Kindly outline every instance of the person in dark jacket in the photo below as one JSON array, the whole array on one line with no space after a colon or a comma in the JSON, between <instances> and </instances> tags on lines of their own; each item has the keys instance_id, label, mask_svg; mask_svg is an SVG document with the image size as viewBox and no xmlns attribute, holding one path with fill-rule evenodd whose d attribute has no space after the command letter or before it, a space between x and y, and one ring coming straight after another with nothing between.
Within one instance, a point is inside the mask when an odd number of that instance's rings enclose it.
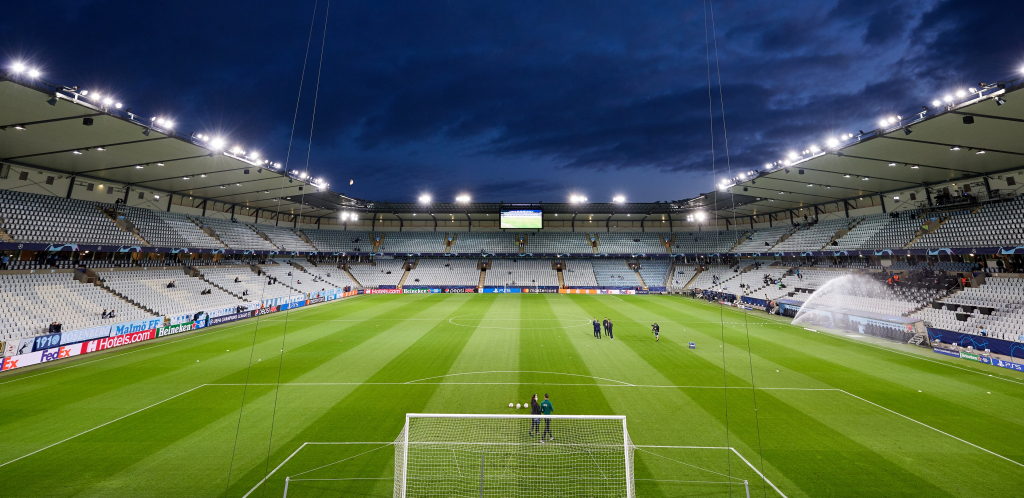
<instances>
[{"instance_id":1,"label":"person in dark jacket","mask_svg":"<svg viewBox=\"0 0 1024 498\"><path fill-rule=\"evenodd\" d=\"M601 324L597 321L596 316L592 321L594 333L594 337L600 339L601 337Z\"/></svg>"},{"instance_id":2,"label":"person in dark jacket","mask_svg":"<svg viewBox=\"0 0 1024 498\"><path fill-rule=\"evenodd\" d=\"M531 415L541 415L541 407L538 401L538 395L534 394L531 400ZM540 418L532 418L531 428L529 434L532 437L535 433L539 435L540 433Z\"/></svg>"},{"instance_id":3,"label":"person in dark jacket","mask_svg":"<svg viewBox=\"0 0 1024 498\"><path fill-rule=\"evenodd\" d=\"M611 320L607 320L607 328L606 326L607 333L610 339L614 340L613 331L613 323Z\"/></svg>"}]
</instances>

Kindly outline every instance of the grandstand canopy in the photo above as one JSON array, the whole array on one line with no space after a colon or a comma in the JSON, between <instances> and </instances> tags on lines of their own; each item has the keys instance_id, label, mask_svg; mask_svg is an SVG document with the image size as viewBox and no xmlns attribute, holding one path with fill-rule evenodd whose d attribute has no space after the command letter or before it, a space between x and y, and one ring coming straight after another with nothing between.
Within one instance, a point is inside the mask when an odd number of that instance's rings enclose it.
<instances>
[{"instance_id":1,"label":"grandstand canopy","mask_svg":"<svg viewBox=\"0 0 1024 498\"><path fill-rule=\"evenodd\" d=\"M752 174L726 188L690 199L649 203L552 203L443 203L425 204L358 200L312 184L260 160L215 149L196 137L156 126L149 117L97 104L70 89L41 82L0 80L0 162L26 166L65 175L129 185L134 189L150 190L275 211L280 203L283 212L311 216L336 216L340 210L399 215L406 213L470 216L498 213L502 208L541 208L549 216L595 216L601 219L676 215L676 220L699 209L722 218L755 216L863 198L1018 169L1024 164L1024 142L1017 139L1024 128L1024 103L1008 95L1020 87L991 87L984 96L910 116L889 127L856 135L835 148L814 154L803 154L786 168L780 163L769 171L762 164L745 171ZM997 105L996 96L1007 104Z\"/></svg>"}]
</instances>

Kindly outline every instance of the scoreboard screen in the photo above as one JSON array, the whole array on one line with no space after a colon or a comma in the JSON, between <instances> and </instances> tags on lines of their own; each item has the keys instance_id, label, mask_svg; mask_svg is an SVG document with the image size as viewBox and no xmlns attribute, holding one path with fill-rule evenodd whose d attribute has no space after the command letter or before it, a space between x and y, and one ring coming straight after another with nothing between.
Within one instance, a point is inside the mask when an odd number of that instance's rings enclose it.
<instances>
[{"instance_id":1,"label":"scoreboard screen","mask_svg":"<svg viewBox=\"0 0 1024 498\"><path fill-rule=\"evenodd\" d=\"M542 229L542 211L533 209L502 209L500 216L500 228L525 229Z\"/></svg>"}]
</instances>

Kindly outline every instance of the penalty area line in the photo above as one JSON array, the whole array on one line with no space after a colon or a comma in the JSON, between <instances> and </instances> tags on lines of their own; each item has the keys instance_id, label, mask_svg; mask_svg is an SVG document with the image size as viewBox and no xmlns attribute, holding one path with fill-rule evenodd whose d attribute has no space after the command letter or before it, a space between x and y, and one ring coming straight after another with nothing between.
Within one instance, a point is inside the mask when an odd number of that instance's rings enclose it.
<instances>
[{"instance_id":1,"label":"penalty area line","mask_svg":"<svg viewBox=\"0 0 1024 498\"><path fill-rule=\"evenodd\" d=\"M184 395L207 385L203 384L170 397L130 413L117 418L54 443L12 460L0 465L2 467L33 455L58 445L62 443L78 437L116 422L153 407Z\"/></svg>"},{"instance_id":2,"label":"penalty area line","mask_svg":"<svg viewBox=\"0 0 1024 498\"><path fill-rule=\"evenodd\" d=\"M1021 463L999 454L975 444L955 436L917 420L856 395L844 390L839 389L840 392L881 409L927 428L980 450L1024 468L1024 464Z\"/></svg>"}]
</instances>

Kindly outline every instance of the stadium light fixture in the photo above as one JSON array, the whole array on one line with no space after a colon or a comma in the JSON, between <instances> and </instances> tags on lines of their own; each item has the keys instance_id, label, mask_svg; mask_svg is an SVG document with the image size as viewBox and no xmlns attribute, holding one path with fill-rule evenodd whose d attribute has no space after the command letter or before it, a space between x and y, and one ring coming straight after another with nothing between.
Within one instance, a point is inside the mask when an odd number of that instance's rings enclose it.
<instances>
[{"instance_id":1,"label":"stadium light fixture","mask_svg":"<svg viewBox=\"0 0 1024 498\"><path fill-rule=\"evenodd\" d=\"M975 153L977 154L985 154L985 151L984 150L980 150Z\"/></svg>"},{"instance_id":2,"label":"stadium light fixture","mask_svg":"<svg viewBox=\"0 0 1024 498\"><path fill-rule=\"evenodd\" d=\"M1003 105L1007 102L1001 97L997 97L996 96L995 101L998 107L999 106Z\"/></svg>"},{"instance_id":3,"label":"stadium light fixture","mask_svg":"<svg viewBox=\"0 0 1024 498\"><path fill-rule=\"evenodd\" d=\"M27 70L27 68L24 64L20 62L15 62L11 67L12 72L19 74Z\"/></svg>"},{"instance_id":4,"label":"stadium light fixture","mask_svg":"<svg viewBox=\"0 0 1024 498\"><path fill-rule=\"evenodd\" d=\"M426 204L431 202L431 196L427 194L422 194L418 199L420 203Z\"/></svg>"},{"instance_id":5,"label":"stadium light fixture","mask_svg":"<svg viewBox=\"0 0 1024 498\"><path fill-rule=\"evenodd\" d=\"M932 102L932 106L935 107L936 107L940 106L942 102L939 100L937 99Z\"/></svg>"},{"instance_id":6,"label":"stadium light fixture","mask_svg":"<svg viewBox=\"0 0 1024 498\"><path fill-rule=\"evenodd\" d=\"M792 151L788 154L788 157L789 159L794 161L798 159L799 158L799 154L796 153L798 152Z\"/></svg>"},{"instance_id":7,"label":"stadium light fixture","mask_svg":"<svg viewBox=\"0 0 1024 498\"><path fill-rule=\"evenodd\" d=\"M810 152L813 154L820 152L820 148L819 147L815 145L811 145L810 148Z\"/></svg>"},{"instance_id":8,"label":"stadium light fixture","mask_svg":"<svg viewBox=\"0 0 1024 498\"><path fill-rule=\"evenodd\" d=\"M699 211L695 214L695 218L699 221L703 221L707 218L707 214L703 211Z\"/></svg>"},{"instance_id":9,"label":"stadium light fixture","mask_svg":"<svg viewBox=\"0 0 1024 498\"><path fill-rule=\"evenodd\" d=\"M582 203L587 201L587 198L585 196L574 194L573 193L570 197L570 202L574 204L577 204Z\"/></svg>"},{"instance_id":10,"label":"stadium light fixture","mask_svg":"<svg viewBox=\"0 0 1024 498\"><path fill-rule=\"evenodd\" d=\"M40 71L36 69L32 69L28 71L28 75L33 78L39 78L41 75Z\"/></svg>"},{"instance_id":11,"label":"stadium light fixture","mask_svg":"<svg viewBox=\"0 0 1024 498\"><path fill-rule=\"evenodd\" d=\"M944 96L943 99L946 103L951 103L953 100L953 96L948 94Z\"/></svg>"},{"instance_id":12,"label":"stadium light fixture","mask_svg":"<svg viewBox=\"0 0 1024 498\"><path fill-rule=\"evenodd\" d=\"M827 139L826 145L833 148L838 146L840 143L840 141L834 137L829 137L831 138Z\"/></svg>"},{"instance_id":13,"label":"stadium light fixture","mask_svg":"<svg viewBox=\"0 0 1024 498\"><path fill-rule=\"evenodd\" d=\"M959 146L955 145L950 148L951 151L957 151L961 150Z\"/></svg>"},{"instance_id":14,"label":"stadium light fixture","mask_svg":"<svg viewBox=\"0 0 1024 498\"><path fill-rule=\"evenodd\" d=\"M623 204L625 201L625 197L622 195L617 195L612 198L613 202L619 204Z\"/></svg>"},{"instance_id":15,"label":"stadium light fixture","mask_svg":"<svg viewBox=\"0 0 1024 498\"><path fill-rule=\"evenodd\" d=\"M461 203L463 204L468 203L472 200L468 194L460 194L455 199L457 203Z\"/></svg>"},{"instance_id":16,"label":"stadium light fixture","mask_svg":"<svg viewBox=\"0 0 1024 498\"><path fill-rule=\"evenodd\" d=\"M963 90L959 90L956 92L956 96L959 98L963 98L967 95L965 91Z\"/></svg>"}]
</instances>

